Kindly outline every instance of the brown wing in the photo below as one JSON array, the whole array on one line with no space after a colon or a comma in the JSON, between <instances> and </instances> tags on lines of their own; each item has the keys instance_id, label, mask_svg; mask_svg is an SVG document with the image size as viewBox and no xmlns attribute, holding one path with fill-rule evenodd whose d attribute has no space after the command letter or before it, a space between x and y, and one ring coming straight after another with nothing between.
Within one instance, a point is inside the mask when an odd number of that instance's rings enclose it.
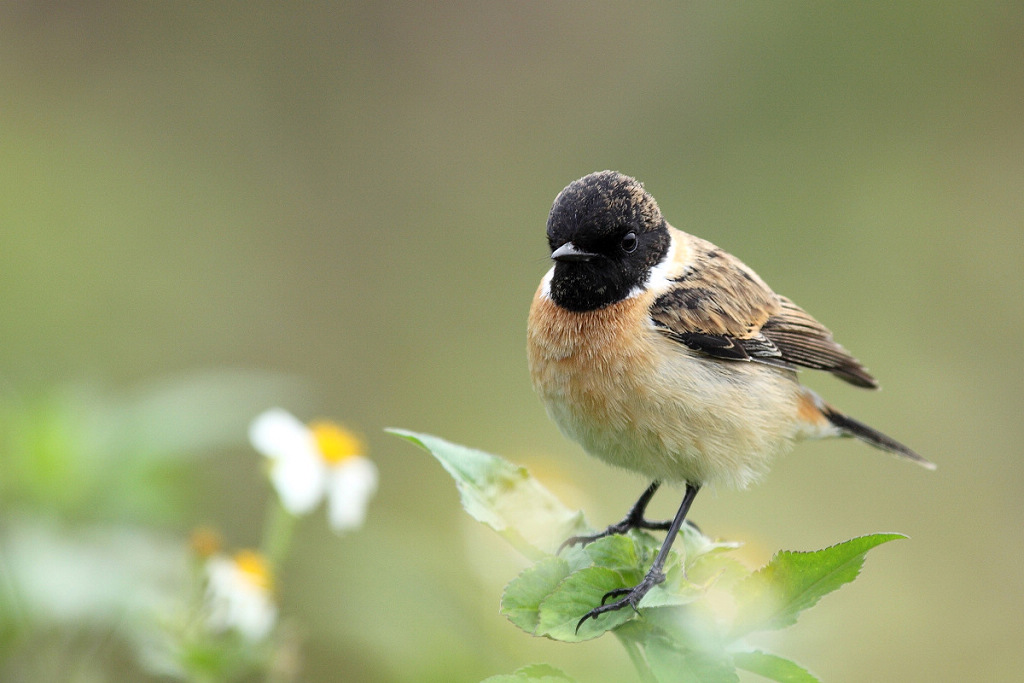
<instances>
[{"instance_id":1,"label":"brown wing","mask_svg":"<svg viewBox=\"0 0 1024 683\"><path fill-rule=\"evenodd\" d=\"M877 384L871 375L842 347L834 341L829 330L785 297L778 296L750 269L737 259L704 240L690 236L689 266L674 281L673 287L656 299L650 310L652 320L668 337L692 349L716 358L737 361L752 361L789 368L796 366L825 370L857 386L876 388Z\"/></svg>"},{"instance_id":2,"label":"brown wing","mask_svg":"<svg viewBox=\"0 0 1024 683\"><path fill-rule=\"evenodd\" d=\"M878 383L850 353L833 339L832 332L787 298L780 296L781 312L767 320L761 329L761 334L778 348L783 359L792 364L827 371L852 384L867 388L878 388Z\"/></svg>"}]
</instances>

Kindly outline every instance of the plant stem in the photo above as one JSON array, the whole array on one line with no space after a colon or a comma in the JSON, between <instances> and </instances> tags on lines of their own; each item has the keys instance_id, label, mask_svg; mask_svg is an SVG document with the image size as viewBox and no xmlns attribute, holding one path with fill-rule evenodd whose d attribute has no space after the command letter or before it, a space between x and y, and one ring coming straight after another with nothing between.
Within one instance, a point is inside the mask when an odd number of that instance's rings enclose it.
<instances>
[{"instance_id":1,"label":"plant stem","mask_svg":"<svg viewBox=\"0 0 1024 683\"><path fill-rule=\"evenodd\" d=\"M263 556L278 571L288 552L296 518L282 506L275 497L269 506L264 527L264 532L261 549Z\"/></svg>"},{"instance_id":2,"label":"plant stem","mask_svg":"<svg viewBox=\"0 0 1024 683\"><path fill-rule=\"evenodd\" d=\"M615 634L626 650L643 683L657 683L657 680L641 652L639 644L633 639L616 632Z\"/></svg>"}]
</instances>

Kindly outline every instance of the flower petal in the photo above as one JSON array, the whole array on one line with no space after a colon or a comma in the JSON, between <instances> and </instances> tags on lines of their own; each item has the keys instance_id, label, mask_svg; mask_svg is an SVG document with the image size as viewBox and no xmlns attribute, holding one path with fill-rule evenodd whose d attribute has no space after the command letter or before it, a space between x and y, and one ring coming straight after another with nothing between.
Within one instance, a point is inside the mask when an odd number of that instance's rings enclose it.
<instances>
[{"instance_id":1,"label":"flower petal","mask_svg":"<svg viewBox=\"0 0 1024 683\"><path fill-rule=\"evenodd\" d=\"M306 447L295 449L274 462L270 471L270 477L284 507L295 516L309 513L322 499L327 485L327 468L319 456L310 440Z\"/></svg>"},{"instance_id":2,"label":"flower petal","mask_svg":"<svg viewBox=\"0 0 1024 683\"><path fill-rule=\"evenodd\" d=\"M337 532L359 528L364 523L368 504L377 489L378 473L375 464L367 458L360 456L353 456L345 460L329 473L328 492L328 512L330 525Z\"/></svg>"},{"instance_id":3,"label":"flower petal","mask_svg":"<svg viewBox=\"0 0 1024 683\"><path fill-rule=\"evenodd\" d=\"M270 477L284 507L294 515L308 514L323 498L326 485L326 466L319 454L312 431L291 414L281 408L273 408L259 415L250 426L249 435L254 447L273 461L270 470Z\"/></svg>"},{"instance_id":4,"label":"flower petal","mask_svg":"<svg viewBox=\"0 0 1024 683\"><path fill-rule=\"evenodd\" d=\"M254 448L265 456L276 459L284 456L296 450L310 448L309 443L312 437L309 428L288 412L280 408L272 408L262 413L254 419L249 428L249 438Z\"/></svg>"},{"instance_id":5,"label":"flower petal","mask_svg":"<svg viewBox=\"0 0 1024 683\"><path fill-rule=\"evenodd\" d=\"M234 629L250 640L257 641L267 636L273 627L277 617L277 609L268 591L249 580L233 560L223 555L216 555L207 560L206 571L208 580L206 598L209 610L208 622L214 630Z\"/></svg>"}]
</instances>

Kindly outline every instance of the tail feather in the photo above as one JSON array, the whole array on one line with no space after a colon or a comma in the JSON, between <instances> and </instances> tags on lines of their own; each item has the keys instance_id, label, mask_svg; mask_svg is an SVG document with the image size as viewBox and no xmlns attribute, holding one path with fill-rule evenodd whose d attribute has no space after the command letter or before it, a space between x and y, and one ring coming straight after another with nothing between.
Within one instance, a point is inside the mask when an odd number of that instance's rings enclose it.
<instances>
[{"instance_id":1,"label":"tail feather","mask_svg":"<svg viewBox=\"0 0 1024 683\"><path fill-rule=\"evenodd\" d=\"M822 411L827 419L845 435L855 437L879 449L905 457L930 470L934 470L936 465L911 449L888 436L852 418L826 406Z\"/></svg>"}]
</instances>

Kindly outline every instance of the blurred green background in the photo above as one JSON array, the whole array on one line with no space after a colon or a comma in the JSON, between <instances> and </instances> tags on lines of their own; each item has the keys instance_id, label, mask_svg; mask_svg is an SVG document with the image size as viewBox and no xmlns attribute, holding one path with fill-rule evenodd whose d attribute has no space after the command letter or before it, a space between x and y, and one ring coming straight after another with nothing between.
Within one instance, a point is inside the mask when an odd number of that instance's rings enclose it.
<instances>
[{"instance_id":1,"label":"blurred green background","mask_svg":"<svg viewBox=\"0 0 1024 683\"><path fill-rule=\"evenodd\" d=\"M530 387L524 352L525 317L547 262L543 229L552 198L572 179L601 168L618 169L644 180L670 222L730 250L825 323L882 380L883 393L861 392L828 378L806 377L837 406L907 443L940 465L932 474L849 441L801 445L757 489L704 494L693 515L707 533L744 541L748 562L761 563L777 548L810 549L874 531L900 531L912 538L871 554L860 582L829 598L771 645L828 680L1014 680L1024 664L1022 339L1024 335L1024 5L1017 3L444 3L48 3L0 5L0 392L5 414L0 493L6 534L3 571L11 571L38 538L101 528L181 545L195 525L215 524L232 547L258 543L270 490L244 434L248 418L270 405L347 422L365 434L382 476L366 529L338 539L319 513L301 524L279 585L282 615L300 630L303 681L474 681L533 662L550 662L581 681L631 680L633 670L623 650L608 638L571 647L525 636L497 614L500 589L523 565L492 533L469 522L447 475L427 455L380 431L388 425L430 432L525 463L596 525L618 519L646 482L588 459L550 424ZM8 623L0 634L0 678L10 680L151 680L112 626L89 626L88 610L36 622L29 637ZM145 542L134 543L122 570L158 573L166 566ZM83 584L79 599L98 589L69 561L51 580ZM678 496L663 491L652 510L670 517Z\"/></svg>"}]
</instances>

